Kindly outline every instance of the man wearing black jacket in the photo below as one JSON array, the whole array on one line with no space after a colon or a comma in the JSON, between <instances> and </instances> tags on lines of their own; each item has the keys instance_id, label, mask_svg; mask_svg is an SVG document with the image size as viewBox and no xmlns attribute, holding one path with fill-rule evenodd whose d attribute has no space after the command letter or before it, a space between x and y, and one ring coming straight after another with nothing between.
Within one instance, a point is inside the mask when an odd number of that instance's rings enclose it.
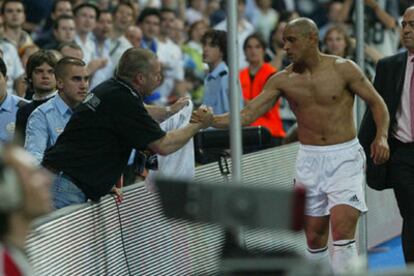
<instances>
[{"instance_id":1,"label":"man wearing black jacket","mask_svg":"<svg viewBox=\"0 0 414 276\"><path fill-rule=\"evenodd\" d=\"M404 12L402 24L402 41L407 51L380 60L377 65L374 85L386 103L390 114L390 125L388 133L388 140L390 147L390 157L389 161L381 165L374 164L371 153L370 142L375 135L376 130L371 111L367 110L362 123L359 134L359 139L366 153L367 159L367 182L369 186L377 190L393 188L403 221L402 240L404 255L406 262L414 262L414 256L414 139L414 23L414 5Z\"/></svg>"},{"instance_id":2,"label":"man wearing black jacket","mask_svg":"<svg viewBox=\"0 0 414 276\"><path fill-rule=\"evenodd\" d=\"M212 120L212 111L203 107L196 112L203 119L198 123L190 123L186 127L165 133L153 118L155 116L149 113L143 103L143 97L151 94L161 81L161 65L154 53L148 50L136 48L131 48L122 55L115 77L100 84L93 90L81 105L76 108L64 131L59 137L55 145L46 152L42 164L57 176L53 188L55 208L60 208L73 204L85 202L88 198L97 201L101 197L109 193L127 165L130 154L132 149L142 150L149 149L153 152L163 155L167 155L181 148L202 128L210 127Z\"/></svg>"}]
</instances>

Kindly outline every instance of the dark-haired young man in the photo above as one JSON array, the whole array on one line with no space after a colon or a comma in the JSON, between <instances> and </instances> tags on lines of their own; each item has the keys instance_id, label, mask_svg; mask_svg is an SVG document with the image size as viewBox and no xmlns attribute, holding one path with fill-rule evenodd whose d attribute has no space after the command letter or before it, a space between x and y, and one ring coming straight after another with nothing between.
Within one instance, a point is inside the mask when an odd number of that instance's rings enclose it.
<instances>
[{"instance_id":1,"label":"dark-haired young man","mask_svg":"<svg viewBox=\"0 0 414 276\"><path fill-rule=\"evenodd\" d=\"M45 44L43 48L46 49L52 49L57 50L60 44L62 43L66 43L73 42L76 34L75 22L73 17L69 15L63 15L59 17L53 22L53 35L47 44Z\"/></svg>"},{"instance_id":2,"label":"dark-haired young man","mask_svg":"<svg viewBox=\"0 0 414 276\"><path fill-rule=\"evenodd\" d=\"M51 51L47 50L41 50L30 56L26 66L26 80L30 90L34 92L32 102L20 108L16 115L16 130L15 141L19 144L23 145L24 141L27 121L28 118L35 108L49 100L56 93L56 82L54 74L54 68L57 62L55 54Z\"/></svg>"},{"instance_id":3,"label":"dark-haired young man","mask_svg":"<svg viewBox=\"0 0 414 276\"><path fill-rule=\"evenodd\" d=\"M227 43L226 32L218 30L210 30L205 33L201 40L203 47L203 61L209 65L209 73L206 77L204 83L204 93L203 104L204 104L212 108L215 115L222 114L230 111L228 83L228 67L226 63L227 59L227 49L226 51ZM242 98L240 95L240 106L242 106Z\"/></svg>"}]
</instances>

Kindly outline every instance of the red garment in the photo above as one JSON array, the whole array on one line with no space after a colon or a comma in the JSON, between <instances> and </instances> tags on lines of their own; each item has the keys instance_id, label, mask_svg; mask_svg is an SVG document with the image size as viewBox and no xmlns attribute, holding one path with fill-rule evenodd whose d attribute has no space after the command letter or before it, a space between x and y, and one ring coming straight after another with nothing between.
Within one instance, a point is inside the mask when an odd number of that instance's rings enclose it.
<instances>
[{"instance_id":1,"label":"red garment","mask_svg":"<svg viewBox=\"0 0 414 276\"><path fill-rule=\"evenodd\" d=\"M0 271L0 275L9 276L22 276L22 274L16 263L15 263L13 259L10 255L8 251L3 248L3 250L0 250L1 259L0 262L2 262L4 271ZM0 266L1 268L1 264Z\"/></svg>"},{"instance_id":2,"label":"red garment","mask_svg":"<svg viewBox=\"0 0 414 276\"><path fill-rule=\"evenodd\" d=\"M265 62L256 74L252 80L249 74L249 68L244 68L239 74L244 100L251 100L260 94L266 82L270 76L278 71L271 65ZM272 109L271 109L261 117L251 124L251 126L262 126L267 128L271 132L272 136L280 138L286 136L280 116L279 108L280 106L280 101L278 101Z\"/></svg>"}]
</instances>

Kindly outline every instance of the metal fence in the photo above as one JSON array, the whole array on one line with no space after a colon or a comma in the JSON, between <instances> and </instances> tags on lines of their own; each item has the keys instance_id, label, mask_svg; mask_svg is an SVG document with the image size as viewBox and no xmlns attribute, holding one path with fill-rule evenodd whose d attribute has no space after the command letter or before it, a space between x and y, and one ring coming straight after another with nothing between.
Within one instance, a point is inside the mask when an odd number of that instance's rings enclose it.
<instances>
[{"instance_id":1,"label":"metal fence","mask_svg":"<svg viewBox=\"0 0 414 276\"><path fill-rule=\"evenodd\" d=\"M220 253L223 240L223 231L219 226L167 219L163 216L158 198L155 194L148 193L141 182L125 188L123 203L117 205L113 197L107 196L98 203L73 206L59 210L37 221L27 241L28 254L36 272L40 275L203 275L210 275L218 272L220 261ZM242 157L243 179L251 185L268 185L291 188L295 160L298 144L293 144L246 155ZM305 243L303 234L297 234L285 231L244 230L241 236L245 246L250 249L276 250L280 252L287 251L303 251ZM381 200L368 201L370 209L375 211L380 209L382 216L376 215L375 220L369 220L368 228L378 242L397 235L398 228L390 230L389 223L399 219L392 196L388 193L378 193L373 196L381 196ZM226 177L222 175L217 162L197 167L195 180L218 182L226 181Z\"/></svg>"}]
</instances>

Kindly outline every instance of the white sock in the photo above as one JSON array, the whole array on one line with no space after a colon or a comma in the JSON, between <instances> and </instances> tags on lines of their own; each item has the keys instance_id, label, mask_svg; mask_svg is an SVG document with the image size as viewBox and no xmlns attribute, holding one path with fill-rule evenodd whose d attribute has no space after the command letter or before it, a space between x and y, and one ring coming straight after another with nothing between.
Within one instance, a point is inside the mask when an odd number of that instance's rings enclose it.
<instances>
[{"instance_id":1,"label":"white sock","mask_svg":"<svg viewBox=\"0 0 414 276\"><path fill-rule=\"evenodd\" d=\"M329 267L329 255L328 248L326 245L326 247L318 249L313 249L307 248L305 256L310 262L320 263L322 266Z\"/></svg>"},{"instance_id":2,"label":"white sock","mask_svg":"<svg viewBox=\"0 0 414 276\"><path fill-rule=\"evenodd\" d=\"M352 262L356 260L358 256L355 240L338 240L333 242L333 247L332 264L331 262L333 274L338 275L345 274L348 269L349 271Z\"/></svg>"}]
</instances>

